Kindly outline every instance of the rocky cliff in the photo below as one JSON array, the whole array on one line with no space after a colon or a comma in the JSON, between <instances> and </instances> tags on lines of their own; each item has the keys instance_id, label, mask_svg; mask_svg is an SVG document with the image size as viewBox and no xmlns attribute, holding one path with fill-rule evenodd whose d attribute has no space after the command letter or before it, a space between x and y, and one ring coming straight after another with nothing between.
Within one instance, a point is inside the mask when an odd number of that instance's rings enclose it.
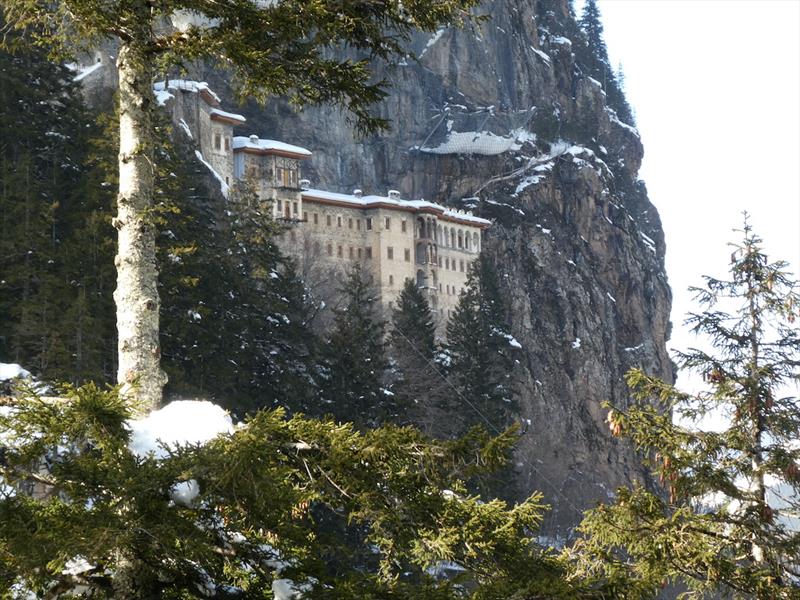
<instances>
[{"instance_id":1,"label":"rocky cliff","mask_svg":"<svg viewBox=\"0 0 800 600\"><path fill-rule=\"evenodd\" d=\"M566 536L579 518L577 511L609 496L618 485L645 478L631 448L610 436L601 404L605 399L624 406L628 400L622 376L629 367L640 366L670 381L674 371L666 351L671 297L664 269L664 239L658 215L637 175L644 151L638 133L608 108L602 84L584 75L572 46L578 31L567 0L534 3L527 0L493 0L481 8L490 19L465 30L448 29L415 38L411 50L417 55L383 70L393 89L378 111L392 121L392 132L364 139L355 138L344 116L329 108L314 108L295 114L281 101L243 108L254 132L307 146L316 152L307 173L313 184L344 192L357 187L377 194L398 188L406 198L425 198L469 208L496 221L485 243L501 274L513 318L513 334L524 348L520 420L530 425L520 441L516 458L515 494L520 496L538 488L554 507L544 530L550 536Z\"/></svg>"},{"instance_id":2,"label":"rocky cliff","mask_svg":"<svg viewBox=\"0 0 800 600\"><path fill-rule=\"evenodd\" d=\"M634 365L672 381L674 369L666 351L671 297L664 268L664 239L658 215L637 175L644 151L637 131L609 108L602 84L587 76L577 52L579 32L567 0L488 0L479 11L490 18L463 30L447 29L414 38L408 58L380 70L391 85L391 94L376 110L392 121L392 131L359 140L343 115L333 108L311 108L295 114L280 98L261 107L251 103L235 110L248 116L247 131L308 147L316 153L304 174L316 186L346 192L359 187L367 193L384 193L390 188L400 190L404 197L433 199L496 220L483 246L496 262L512 314L512 333L524 348L524 364L520 365L520 420L527 428L518 445L512 495L521 496L540 489L553 507L545 526L545 535L568 538L583 509L612 494L616 486L647 478L630 447L610 436L601 404L605 399L623 407L628 402L622 374ZM225 74L200 68L192 75L208 81L232 102Z\"/></svg>"}]
</instances>

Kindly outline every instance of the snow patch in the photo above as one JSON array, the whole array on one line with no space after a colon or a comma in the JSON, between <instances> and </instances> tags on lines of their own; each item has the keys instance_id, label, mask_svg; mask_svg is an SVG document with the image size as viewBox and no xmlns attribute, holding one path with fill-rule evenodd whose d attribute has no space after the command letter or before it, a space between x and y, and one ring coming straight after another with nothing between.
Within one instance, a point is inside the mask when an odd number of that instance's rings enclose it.
<instances>
[{"instance_id":1,"label":"snow patch","mask_svg":"<svg viewBox=\"0 0 800 600\"><path fill-rule=\"evenodd\" d=\"M446 140L437 146L433 147L424 147L416 146L411 149L426 153L435 154L463 154L498 155L510 151L517 151L527 142L533 142L537 139L534 134L521 127L510 132L509 136L500 136L488 131L449 132Z\"/></svg>"},{"instance_id":2,"label":"snow patch","mask_svg":"<svg viewBox=\"0 0 800 600\"><path fill-rule=\"evenodd\" d=\"M579 337L575 337L577 338L571 343L571 347L574 349L580 349L581 347L581 340Z\"/></svg>"},{"instance_id":3,"label":"snow patch","mask_svg":"<svg viewBox=\"0 0 800 600\"><path fill-rule=\"evenodd\" d=\"M228 185L219 173L217 173L213 166L204 159L202 154L199 150L195 150L195 154L198 159L203 165L207 167L218 181L220 185L221 191L224 197L227 199L229 195L229 187Z\"/></svg>"},{"instance_id":4,"label":"snow patch","mask_svg":"<svg viewBox=\"0 0 800 600\"><path fill-rule=\"evenodd\" d=\"M0 363L0 381L5 381L18 378L24 378L28 379L32 377L30 373L19 365L14 363Z\"/></svg>"},{"instance_id":5,"label":"snow patch","mask_svg":"<svg viewBox=\"0 0 800 600\"><path fill-rule=\"evenodd\" d=\"M72 64L65 65L69 68L77 73L73 78L73 81L79 82L103 67L103 62L96 62L88 66Z\"/></svg>"},{"instance_id":6,"label":"snow patch","mask_svg":"<svg viewBox=\"0 0 800 600\"><path fill-rule=\"evenodd\" d=\"M428 41L425 47L421 52L419 56L420 60L424 56L429 49L439 41L446 30L446 28L441 28L436 31Z\"/></svg>"},{"instance_id":7,"label":"snow patch","mask_svg":"<svg viewBox=\"0 0 800 600\"><path fill-rule=\"evenodd\" d=\"M144 417L128 421L127 425L131 432L129 448L134 454L141 457L154 456L158 458L166 457L169 449L173 449L181 445L206 443L221 434L232 433L234 429L230 415L222 408L208 401L191 401L186 400L172 402L160 409L152 412Z\"/></svg>"},{"instance_id":8,"label":"snow patch","mask_svg":"<svg viewBox=\"0 0 800 600\"><path fill-rule=\"evenodd\" d=\"M196 480L192 479L186 481L180 482L171 487L170 494L171 499L177 504L188 507L191 507L193 502L200 492L199 484Z\"/></svg>"}]
</instances>

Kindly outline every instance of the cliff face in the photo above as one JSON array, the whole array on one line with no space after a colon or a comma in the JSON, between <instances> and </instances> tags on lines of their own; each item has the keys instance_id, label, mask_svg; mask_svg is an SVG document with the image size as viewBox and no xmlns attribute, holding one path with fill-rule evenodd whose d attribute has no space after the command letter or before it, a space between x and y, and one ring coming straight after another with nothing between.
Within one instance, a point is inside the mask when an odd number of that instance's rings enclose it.
<instances>
[{"instance_id":1,"label":"cliff face","mask_svg":"<svg viewBox=\"0 0 800 600\"><path fill-rule=\"evenodd\" d=\"M616 486L645 478L630 447L610 437L601 403L606 399L622 406L628 401L622 376L629 367L640 366L670 381L674 373L664 345L669 337L670 292L664 269L664 241L658 215L637 175L644 151L637 132L608 110L601 84L581 74L569 36L577 34L566 0L535 4L527 0L493 0L481 10L492 18L467 30L448 29L415 38L411 48L420 58L386 68L383 74L392 84L391 94L377 110L393 121L391 133L355 140L344 117L332 108L314 108L295 115L279 100L264 107L244 106L250 131L312 148L316 153L305 173L314 185L347 192L357 187L374 194L398 188L406 198L425 198L471 209L496 221L484 244L500 272L512 313L512 333L523 346L525 356L521 379L521 421L530 423L518 446L514 486L517 497L539 489L553 506L544 533L564 537L579 519L578 511L611 494Z\"/></svg>"}]
</instances>

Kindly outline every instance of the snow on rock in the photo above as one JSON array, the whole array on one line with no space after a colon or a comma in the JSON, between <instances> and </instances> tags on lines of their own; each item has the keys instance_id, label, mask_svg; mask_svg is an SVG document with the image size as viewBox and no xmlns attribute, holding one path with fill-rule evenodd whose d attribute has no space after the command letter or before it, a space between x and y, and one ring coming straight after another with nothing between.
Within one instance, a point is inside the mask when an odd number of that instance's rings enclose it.
<instances>
[{"instance_id":1,"label":"snow on rock","mask_svg":"<svg viewBox=\"0 0 800 600\"><path fill-rule=\"evenodd\" d=\"M577 338L571 343L571 347L574 349L580 349L581 347L581 340L579 337L575 337Z\"/></svg>"},{"instance_id":2,"label":"snow on rock","mask_svg":"<svg viewBox=\"0 0 800 600\"><path fill-rule=\"evenodd\" d=\"M0 381L6 381L18 378L24 378L29 379L32 377L30 373L19 365L14 363L0 363Z\"/></svg>"},{"instance_id":3,"label":"snow on rock","mask_svg":"<svg viewBox=\"0 0 800 600\"><path fill-rule=\"evenodd\" d=\"M227 199L229 195L229 185L225 181L223 177L214 169L212 165L205 160L202 154L199 150L195 150L195 154L198 160L211 171L212 175L216 178L219 183L222 194Z\"/></svg>"},{"instance_id":4,"label":"snow on rock","mask_svg":"<svg viewBox=\"0 0 800 600\"><path fill-rule=\"evenodd\" d=\"M437 146L433 147L422 147L416 146L411 149L432 154L463 154L496 155L509 151L517 151L527 142L534 142L536 138L534 134L522 128L518 128L510 132L509 136L500 136L487 131L449 132L446 140Z\"/></svg>"},{"instance_id":5,"label":"snow on rock","mask_svg":"<svg viewBox=\"0 0 800 600\"><path fill-rule=\"evenodd\" d=\"M130 450L138 456L145 457L151 454L157 458L164 458L168 454L164 447L174 448L180 445L205 443L221 434L234 432L234 428L230 415L222 408L207 401L173 401L164 407L141 418L128 421L128 426L132 433L129 445Z\"/></svg>"},{"instance_id":6,"label":"snow on rock","mask_svg":"<svg viewBox=\"0 0 800 600\"><path fill-rule=\"evenodd\" d=\"M441 28L436 31L428 41L424 49L420 52L419 58L421 59L430 48L437 43L442 36L446 30L446 28Z\"/></svg>"},{"instance_id":7,"label":"snow on rock","mask_svg":"<svg viewBox=\"0 0 800 600\"><path fill-rule=\"evenodd\" d=\"M545 61L546 64L550 65L551 63L551 59L549 55L542 51L532 46L530 46L531 50L544 61Z\"/></svg>"},{"instance_id":8,"label":"snow on rock","mask_svg":"<svg viewBox=\"0 0 800 600\"><path fill-rule=\"evenodd\" d=\"M621 121L614 110L606 107L606 111L611 122L630 132L638 138L640 138L640 135L638 129Z\"/></svg>"},{"instance_id":9,"label":"snow on rock","mask_svg":"<svg viewBox=\"0 0 800 600\"><path fill-rule=\"evenodd\" d=\"M103 62L96 62L89 65L79 65L75 63L69 63L64 66L76 73L72 81L79 82L103 67Z\"/></svg>"}]
</instances>

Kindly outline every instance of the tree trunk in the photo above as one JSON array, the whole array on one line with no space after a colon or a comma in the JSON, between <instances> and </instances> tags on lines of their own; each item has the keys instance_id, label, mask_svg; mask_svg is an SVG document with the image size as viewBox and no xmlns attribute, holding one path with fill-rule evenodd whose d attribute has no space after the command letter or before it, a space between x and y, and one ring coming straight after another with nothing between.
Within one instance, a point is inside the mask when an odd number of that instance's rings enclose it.
<instances>
[{"instance_id":1,"label":"tree trunk","mask_svg":"<svg viewBox=\"0 0 800 600\"><path fill-rule=\"evenodd\" d=\"M120 138L118 210L114 225L118 231L118 253L115 260L117 271L117 287L114 294L118 334L118 382L122 387L122 393L136 400L137 410L146 412L160 406L166 376L160 368L159 315L160 304L158 295L155 235L153 220L154 176L153 154L155 132L153 126L154 99L152 85L154 71L152 58L142 42L122 42L117 62L119 73Z\"/></svg>"}]
</instances>

